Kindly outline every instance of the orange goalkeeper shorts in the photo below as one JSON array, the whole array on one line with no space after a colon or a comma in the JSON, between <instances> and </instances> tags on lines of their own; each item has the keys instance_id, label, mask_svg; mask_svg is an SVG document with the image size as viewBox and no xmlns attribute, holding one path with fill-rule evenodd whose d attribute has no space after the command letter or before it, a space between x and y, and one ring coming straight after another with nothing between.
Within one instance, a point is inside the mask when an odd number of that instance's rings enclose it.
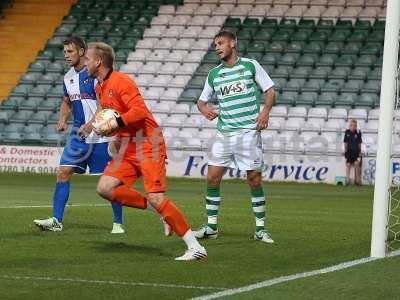
<instances>
[{"instance_id":1,"label":"orange goalkeeper shorts","mask_svg":"<svg viewBox=\"0 0 400 300\"><path fill-rule=\"evenodd\" d=\"M143 176L144 189L146 193L151 193L166 192L166 155L161 153L158 157L153 159L148 157L144 157L140 160L135 157L124 156L121 160L112 160L108 165L104 171L103 175L113 177L118 179L126 185L130 186L139 178Z\"/></svg>"}]
</instances>

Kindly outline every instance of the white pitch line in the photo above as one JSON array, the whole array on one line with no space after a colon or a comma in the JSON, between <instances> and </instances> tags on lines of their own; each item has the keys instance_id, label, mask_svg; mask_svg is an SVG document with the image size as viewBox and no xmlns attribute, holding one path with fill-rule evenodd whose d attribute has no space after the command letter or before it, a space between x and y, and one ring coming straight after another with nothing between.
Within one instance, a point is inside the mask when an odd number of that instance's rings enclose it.
<instances>
[{"instance_id":1,"label":"white pitch line","mask_svg":"<svg viewBox=\"0 0 400 300\"><path fill-rule=\"evenodd\" d=\"M351 261L345 262L332 266L321 269L311 271L302 273L279 277L267 280L253 284L237 288L229 289L214 293L193 298L190 300L203 300L216 299L221 297L230 296L262 288L267 287L286 282L308 277L324 274L341 270L373 261L380 259L380 258L367 257ZM392 252L387 257L400 256L400 250Z\"/></svg>"},{"instance_id":2,"label":"white pitch line","mask_svg":"<svg viewBox=\"0 0 400 300\"><path fill-rule=\"evenodd\" d=\"M0 206L0 209L14 209L33 208L51 208L54 206L50 205L17 205L13 206ZM70 204L65 207L108 207L111 205L107 204Z\"/></svg>"},{"instance_id":3,"label":"white pitch line","mask_svg":"<svg viewBox=\"0 0 400 300\"><path fill-rule=\"evenodd\" d=\"M217 287L201 286L186 285L168 284L157 283L135 282L116 281L108 280L93 280L77 278L58 278L46 277L24 276L0 275L0 279L22 280L41 281L51 281L62 282L83 283L92 284L113 285L136 286L152 287L173 288L189 289L208 290L224 290L224 288Z\"/></svg>"}]
</instances>

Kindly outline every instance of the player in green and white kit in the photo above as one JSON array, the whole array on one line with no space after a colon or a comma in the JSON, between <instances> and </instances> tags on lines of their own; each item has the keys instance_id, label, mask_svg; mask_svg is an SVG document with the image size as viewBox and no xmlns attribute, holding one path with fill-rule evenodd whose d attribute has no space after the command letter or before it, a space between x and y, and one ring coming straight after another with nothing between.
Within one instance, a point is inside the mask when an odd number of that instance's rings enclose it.
<instances>
[{"instance_id":1,"label":"player in green and white kit","mask_svg":"<svg viewBox=\"0 0 400 300\"><path fill-rule=\"evenodd\" d=\"M269 114L274 102L274 84L266 72L257 61L237 56L236 46L237 40L235 35L231 32L223 30L216 35L214 39L216 54L223 62L209 72L203 91L197 104L199 110L209 121L218 117L216 140L212 143L208 165L206 199L206 207L208 222L195 232L196 238L216 238L218 234L217 221L220 202L220 184L222 176L228 167L234 167L247 172L247 179L250 189L252 206L255 217L256 229L253 239L269 243L274 242L265 228L265 198L262 183L262 176L261 171L263 164L263 157L261 135L260 131L268 127ZM212 97L215 92L219 103L219 111L214 110L206 104ZM260 112L260 105L258 87L262 90L264 107Z\"/></svg>"}]
</instances>

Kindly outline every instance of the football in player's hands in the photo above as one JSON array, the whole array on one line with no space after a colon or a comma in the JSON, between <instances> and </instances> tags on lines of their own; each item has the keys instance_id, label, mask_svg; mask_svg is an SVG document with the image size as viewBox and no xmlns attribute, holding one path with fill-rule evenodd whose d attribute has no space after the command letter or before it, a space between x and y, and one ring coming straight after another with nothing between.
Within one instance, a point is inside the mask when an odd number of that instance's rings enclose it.
<instances>
[{"instance_id":1,"label":"football in player's hands","mask_svg":"<svg viewBox=\"0 0 400 300\"><path fill-rule=\"evenodd\" d=\"M94 131L98 134L102 136L113 136L118 130L118 124L116 118L117 118L121 115L118 112L112 109L103 109L96 114L94 124L93 122Z\"/></svg>"}]
</instances>

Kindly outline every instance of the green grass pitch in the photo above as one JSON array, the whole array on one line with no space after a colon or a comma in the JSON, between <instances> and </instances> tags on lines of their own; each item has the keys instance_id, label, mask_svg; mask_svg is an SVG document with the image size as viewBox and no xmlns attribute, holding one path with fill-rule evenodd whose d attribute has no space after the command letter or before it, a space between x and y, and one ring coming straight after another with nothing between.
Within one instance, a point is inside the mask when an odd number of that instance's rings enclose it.
<instances>
[{"instance_id":1,"label":"green grass pitch","mask_svg":"<svg viewBox=\"0 0 400 300\"><path fill-rule=\"evenodd\" d=\"M127 235L111 236L111 208L107 206L92 207L108 203L95 194L96 177L76 176L72 179L69 204L82 205L67 207L64 222L65 230L60 233L40 232L31 224L34 218L51 216L51 208L39 207L50 205L55 177L48 175L18 174L0 174L0 299L185 299L218 291L222 289L233 288L280 276L314 270L369 255L373 189L369 187L339 187L321 184L265 183L264 187L267 195L267 225L276 243L271 245L253 241L254 221L251 208L249 191L245 182L235 180L222 182L223 203L220 212L220 235L218 239L203 242L209 254L208 262L201 263L177 263L172 258L182 254L185 248L183 242L175 237L163 237L161 224L156 216L150 212L124 208L124 218ZM399 276L400 258L392 258L317 277L298 280L234 296L234 299L398 299L400 294ZM168 178L168 194L183 211L195 229L205 221L203 193L205 185L204 180L175 179Z\"/></svg>"}]
</instances>

